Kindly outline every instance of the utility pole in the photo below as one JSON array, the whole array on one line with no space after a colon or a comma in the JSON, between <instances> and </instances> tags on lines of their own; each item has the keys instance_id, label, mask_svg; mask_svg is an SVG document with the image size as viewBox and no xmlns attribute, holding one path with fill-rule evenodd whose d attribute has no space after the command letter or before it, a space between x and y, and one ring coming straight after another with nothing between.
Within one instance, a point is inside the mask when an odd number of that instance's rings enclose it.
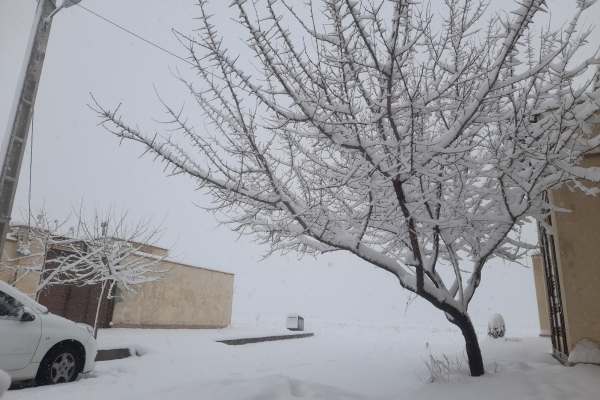
<instances>
[{"instance_id":1,"label":"utility pole","mask_svg":"<svg viewBox=\"0 0 600 400\"><path fill-rule=\"evenodd\" d=\"M23 157L26 146L33 110L43 66L53 16L57 8L53 0L38 0L35 17L25 57L27 63L19 79L17 90L17 96L9 117L8 130L4 139L0 153L1 168L0 173L0 258L4 249L5 238L8 232L14 199Z\"/></svg>"}]
</instances>

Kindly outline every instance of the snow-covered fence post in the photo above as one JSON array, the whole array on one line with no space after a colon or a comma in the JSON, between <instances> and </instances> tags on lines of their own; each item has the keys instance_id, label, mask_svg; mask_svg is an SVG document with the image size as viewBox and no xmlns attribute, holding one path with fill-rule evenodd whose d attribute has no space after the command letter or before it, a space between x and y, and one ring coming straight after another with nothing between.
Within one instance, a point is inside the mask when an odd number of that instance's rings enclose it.
<instances>
[{"instance_id":1,"label":"snow-covered fence post","mask_svg":"<svg viewBox=\"0 0 600 400\"><path fill-rule=\"evenodd\" d=\"M427 4L402 0L382 2L326 0L304 3L276 0L262 2L232 1L249 46L248 54L232 55L212 21L208 1L199 0L199 28L191 34L177 33L194 66L194 78L180 79L208 122L195 124L179 109L161 100L170 126L159 133L146 133L123 119L118 108L107 108L92 97L92 105L105 127L120 139L137 142L176 174L185 174L212 196L218 212L239 232L259 237L275 251L322 252L343 250L393 275L402 287L427 300L463 332L472 376L484 374L482 355L468 309L489 259L517 260L534 247L521 240L520 229L531 218L543 219L550 208L543 193L559 184L575 184L581 178L600 181L599 171L578 166L582 154L600 144L585 121L598 110L599 93L590 91L591 81L580 78L597 59L590 58L572 66L576 53L585 45L589 31L577 32L578 20L594 1L576 1L572 22L554 32L547 30L535 38L530 28L534 17L548 8L545 0L519 0L511 13L491 16L487 24L482 24L487 4L476 0L445 0L440 28L434 32L434 17ZM261 64L249 68L244 59Z\"/></svg>"}]
</instances>

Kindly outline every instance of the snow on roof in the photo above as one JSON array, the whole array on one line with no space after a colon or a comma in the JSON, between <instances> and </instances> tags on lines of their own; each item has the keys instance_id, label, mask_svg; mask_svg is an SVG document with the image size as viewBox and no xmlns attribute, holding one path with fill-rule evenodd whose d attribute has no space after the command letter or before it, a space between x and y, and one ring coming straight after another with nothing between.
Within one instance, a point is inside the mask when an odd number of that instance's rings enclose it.
<instances>
[{"instance_id":1,"label":"snow on roof","mask_svg":"<svg viewBox=\"0 0 600 400\"><path fill-rule=\"evenodd\" d=\"M233 276L235 275L233 272L220 270L199 266L194 265L186 263L172 259L165 259L165 261L180 266L188 268L191 268L200 269L212 272L220 273Z\"/></svg>"},{"instance_id":2,"label":"snow on roof","mask_svg":"<svg viewBox=\"0 0 600 400\"><path fill-rule=\"evenodd\" d=\"M164 257L159 256L148 253L141 251L136 251L134 254L138 256L147 258L151 259L160 260L166 263L174 264L178 266L189 268L200 269L212 272L220 273L233 276L236 275L232 272L226 271L194 265L180 261L176 259Z\"/></svg>"},{"instance_id":3,"label":"snow on roof","mask_svg":"<svg viewBox=\"0 0 600 400\"><path fill-rule=\"evenodd\" d=\"M157 246L153 244L148 244L130 240L127 241L135 246L139 246L139 249L134 254L141 257L158 260L188 268L194 268L234 276L234 272L225 271L194 265L172 258L167 258L169 250L163 247ZM14 223L10 225L11 230L7 234L7 239L12 240L18 240L14 234L14 230L17 228L25 228L29 229L31 227L26 223ZM147 251L144 249L157 250L165 254L160 255ZM42 229L32 227L31 229L36 229L42 231ZM124 240L119 238L112 238L118 240Z\"/></svg>"}]
</instances>

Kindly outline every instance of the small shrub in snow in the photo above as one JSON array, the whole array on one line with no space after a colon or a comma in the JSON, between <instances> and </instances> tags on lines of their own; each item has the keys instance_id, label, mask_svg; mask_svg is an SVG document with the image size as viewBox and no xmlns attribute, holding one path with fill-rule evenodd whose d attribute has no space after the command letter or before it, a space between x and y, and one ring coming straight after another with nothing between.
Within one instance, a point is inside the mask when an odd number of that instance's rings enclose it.
<instances>
[{"instance_id":1,"label":"small shrub in snow","mask_svg":"<svg viewBox=\"0 0 600 400\"><path fill-rule=\"evenodd\" d=\"M0 370L0 396L1 398L5 391L7 391L10 386L11 382L11 378L4 371Z\"/></svg>"},{"instance_id":2,"label":"small shrub in snow","mask_svg":"<svg viewBox=\"0 0 600 400\"><path fill-rule=\"evenodd\" d=\"M504 337L506 331L505 324L503 317L499 314L494 314L488 323L488 335L493 338L499 338Z\"/></svg>"},{"instance_id":3,"label":"small shrub in snow","mask_svg":"<svg viewBox=\"0 0 600 400\"><path fill-rule=\"evenodd\" d=\"M568 362L574 364L579 363L600 364L600 344L597 343L589 339L582 339L577 342L574 348L569 355Z\"/></svg>"},{"instance_id":4,"label":"small shrub in snow","mask_svg":"<svg viewBox=\"0 0 600 400\"><path fill-rule=\"evenodd\" d=\"M425 364L429 372L429 377L428 381L431 383L438 382L449 382L451 377L456 374L460 375L464 375L465 366L464 359L459 357L452 359L444 354L440 357L437 357L432 354L429 355L429 360L425 361Z\"/></svg>"}]
</instances>

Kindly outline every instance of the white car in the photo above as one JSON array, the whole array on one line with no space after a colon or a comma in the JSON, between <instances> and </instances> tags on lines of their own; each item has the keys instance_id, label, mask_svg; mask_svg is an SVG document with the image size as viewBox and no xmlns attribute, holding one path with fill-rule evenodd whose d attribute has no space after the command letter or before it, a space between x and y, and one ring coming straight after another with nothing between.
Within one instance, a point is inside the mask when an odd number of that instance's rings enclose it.
<instances>
[{"instance_id":1,"label":"white car","mask_svg":"<svg viewBox=\"0 0 600 400\"><path fill-rule=\"evenodd\" d=\"M14 382L34 379L39 384L50 384L74 381L80 373L87 373L93 369L97 351L97 346L93 334L93 329L89 325L76 323L48 312L48 309L13 287L0 280L0 370L6 371Z\"/></svg>"}]
</instances>

